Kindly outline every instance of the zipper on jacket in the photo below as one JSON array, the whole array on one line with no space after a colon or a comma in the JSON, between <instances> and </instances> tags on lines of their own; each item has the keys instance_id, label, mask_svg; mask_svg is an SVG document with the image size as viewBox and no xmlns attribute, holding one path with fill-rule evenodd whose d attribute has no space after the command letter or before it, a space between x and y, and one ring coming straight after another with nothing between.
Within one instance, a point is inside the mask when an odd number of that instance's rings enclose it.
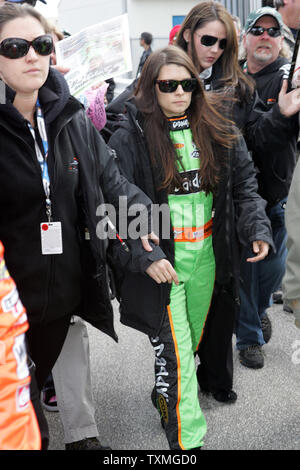
<instances>
[{"instance_id":1,"label":"zipper on jacket","mask_svg":"<svg viewBox=\"0 0 300 470\"><path fill-rule=\"evenodd\" d=\"M144 132L142 128L137 119L135 121L138 128L143 137L144 137Z\"/></svg>"}]
</instances>

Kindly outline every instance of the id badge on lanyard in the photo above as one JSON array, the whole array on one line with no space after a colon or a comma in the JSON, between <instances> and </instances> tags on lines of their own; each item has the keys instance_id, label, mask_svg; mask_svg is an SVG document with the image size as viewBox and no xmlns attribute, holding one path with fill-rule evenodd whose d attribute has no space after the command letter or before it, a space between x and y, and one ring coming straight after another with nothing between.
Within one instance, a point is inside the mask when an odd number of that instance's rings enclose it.
<instances>
[{"instance_id":1,"label":"id badge on lanyard","mask_svg":"<svg viewBox=\"0 0 300 470\"><path fill-rule=\"evenodd\" d=\"M44 157L43 155L37 141L35 131L29 123L28 125L34 140L36 155L41 168L41 174L43 186L45 194L45 200L47 221L40 223L41 248L42 254L44 255L63 254L62 235L62 229L61 222L52 222L52 211L50 193L50 181L47 162L48 154L48 143L45 125L45 123L39 101L37 101L36 109L37 113L37 124L44 150Z\"/></svg>"}]
</instances>

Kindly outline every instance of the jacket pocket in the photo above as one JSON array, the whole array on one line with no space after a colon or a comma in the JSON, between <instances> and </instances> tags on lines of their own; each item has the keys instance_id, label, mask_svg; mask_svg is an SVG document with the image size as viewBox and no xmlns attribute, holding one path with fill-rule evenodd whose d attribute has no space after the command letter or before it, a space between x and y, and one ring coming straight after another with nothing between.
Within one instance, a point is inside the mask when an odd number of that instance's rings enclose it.
<instances>
[{"instance_id":1,"label":"jacket pocket","mask_svg":"<svg viewBox=\"0 0 300 470\"><path fill-rule=\"evenodd\" d=\"M121 287L120 319L123 324L136 329L150 336L156 336L161 326L162 320L165 310L168 294L168 286L162 284L158 284L148 276L143 274L137 273L127 272Z\"/></svg>"}]
</instances>

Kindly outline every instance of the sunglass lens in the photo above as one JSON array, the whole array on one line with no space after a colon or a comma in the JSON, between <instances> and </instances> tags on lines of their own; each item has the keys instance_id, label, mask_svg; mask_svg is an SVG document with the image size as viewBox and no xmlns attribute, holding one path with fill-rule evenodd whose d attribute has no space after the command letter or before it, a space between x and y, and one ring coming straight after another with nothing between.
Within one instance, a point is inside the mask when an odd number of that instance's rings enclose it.
<instances>
[{"instance_id":1,"label":"sunglass lens","mask_svg":"<svg viewBox=\"0 0 300 470\"><path fill-rule=\"evenodd\" d=\"M181 81L181 85L184 91L187 92L192 92L196 87L196 83L197 83L195 79L186 79Z\"/></svg>"},{"instance_id":2,"label":"sunglass lens","mask_svg":"<svg viewBox=\"0 0 300 470\"><path fill-rule=\"evenodd\" d=\"M219 45L220 49L225 50L227 43L227 39L221 39Z\"/></svg>"},{"instance_id":3,"label":"sunglass lens","mask_svg":"<svg viewBox=\"0 0 300 470\"><path fill-rule=\"evenodd\" d=\"M53 42L51 36L48 36L44 35L46 36L41 36L35 39L32 44L37 53L41 55L47 55L51 54L53 47Z\"/></svg>"},{"instance_id":4,"label":"sunglass lens","mask_svg":"<svg viewBox=\"0 0 300 470\"><path fill-rule=\"evenodd\" d=\"M159 81L158 83L160 91L164 93L170 93L176 90L176 82L174 86L174 81L168 80L164 80L166 81Z\"/></svg>"},{"instance_id":5,"label":"sunglass lens","mask_svg":"<svg viewBox=\"0 0 300 470\"><path fill-rule=\"evenodd\" d=\"M264 29L260 27L252 27L250 31L251 34L255 36L258 36L263 34L264 33Z\"/></svg>"},{"instance_id":6,"label":"sunglass lens","mask_svg":"<svg viewBox=\"0 0 300 470\"><path fill-rule=\"evenodd\" d=\"M19 58L27 54L28 48L27 42L19 39L7 39L2 42L1 47L1 52L5 57L13 59L15 58Z\"/></svg>"},{"instance_id":7,"label":"sunglass lens","mask_svg":"<svg viewBox=\"0 0 300 470\"><path fill-rule=\"evenodd\" d=\"M208 35L204 35L203 37L202 35L201 41L202 45L206 46L207 47L213 46L217 41L218 39L216 37Z\"/></svg>"},{"instance_id":8,"label":"sunglass lens","mask_svg":"<svg viewBox=\"0 0 300 470\"><path fill-rule=\"evenodd\" d=\"M277 37L280 36L281 33L279 28L274 28L272 27L268 29L268 32L269 36L273 37Z\"/></svg>"}]
</instances>

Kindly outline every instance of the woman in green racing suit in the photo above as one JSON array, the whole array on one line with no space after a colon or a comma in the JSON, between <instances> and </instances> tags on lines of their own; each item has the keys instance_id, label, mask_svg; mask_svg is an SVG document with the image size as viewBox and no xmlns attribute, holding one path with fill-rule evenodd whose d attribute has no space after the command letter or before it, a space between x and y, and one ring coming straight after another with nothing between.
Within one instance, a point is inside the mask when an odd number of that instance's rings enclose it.
<instances>
[{"instance_id":1,"label":"woman in green racing suit","mask_svg":"<svg viewBox=\"0 0 300 470\"><path fill-rule=\"evenodd\" d=\"M155 386L152 393L152 400L158 408L167 437L171 449L196 449L202 447L206 428L206 422L199 404L194 355L200 344L215 284L228 291L229 302L236 302L239 255L238 245L252 246L254 256L248 262L257 262L266 256L272 241L270 224L265 214L265 203L258 194L254 168L243 139L230 121L226 120L218 109L222 98L204 93L196 68L185 52L174 46L153 52L144 66L133 100L127 103L128 122L113 134L108 144L115 149L121 170L129 180L139 186L159 208L168 206L168 213L162 210L155 230L161 242L150 252L145 275L135 272L130 263L130 257L126 260L120 288L121 322L148 334L155 351ZM122 254L115 253L115 259L121 260Z\"/></svg>"}]
</instances>

